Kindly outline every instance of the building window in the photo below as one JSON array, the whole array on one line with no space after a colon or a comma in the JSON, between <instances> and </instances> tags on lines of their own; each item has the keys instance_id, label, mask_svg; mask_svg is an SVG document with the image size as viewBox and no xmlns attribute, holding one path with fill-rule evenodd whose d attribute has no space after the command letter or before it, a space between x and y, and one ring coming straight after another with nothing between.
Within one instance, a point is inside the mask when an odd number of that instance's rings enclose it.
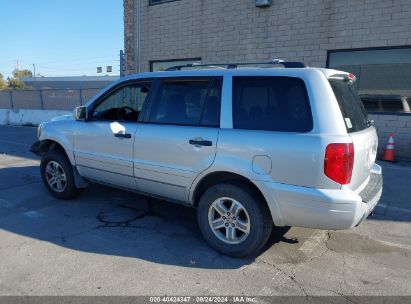
<instances>
[{"instance_id":1,"label":"building window","mask_svg":"<svg viewBox=\"0 0 411 304\"><path fill-rule=\"evenodd\" d=\"M171 67L176 66L189 64L196 63L201 63L201 58L190 58L186 59L174 59L168 60L150 61L150 71L163 71Z\"/></svg>"},{"instance_id":2,"label":"building window","mask_svg":"<svg viewBox=\"0 0 411 304\"><path fill-rule=\"evenodd\" d=\"M180 1L178 0L150 0L149 3L151 5L161 4L164 3L171 2Z\"/></svg>"},{"instance_id":3,"label":"building window","mask_svg":"<svg viewBox=\"0 0 411 304\"><path fill-rule=\"evenodd\" d=\"M354 84L368 112L381 113L411 113L411 46L405 47L381 48L376 48L345 50L334 50L328 52L327 63L326 67L346 71L352 73L356 76L357 80Z\"/></svg>"}]
</instances>

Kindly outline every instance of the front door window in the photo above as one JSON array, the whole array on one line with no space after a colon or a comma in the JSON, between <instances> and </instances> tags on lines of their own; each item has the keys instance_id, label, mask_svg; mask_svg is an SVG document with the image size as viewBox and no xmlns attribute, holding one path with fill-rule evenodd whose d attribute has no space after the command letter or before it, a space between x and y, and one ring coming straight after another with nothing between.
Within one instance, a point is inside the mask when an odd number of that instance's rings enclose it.
<instances>
[{"instance_id":1,"label":"front door window","mask_svg":"<svg viewBox=\"0 0 411 304\"><path fill-rule=\"evenodd\" d=\"M93 120L122 121L137 121L151 86L151 82L142 82L135 84L129 84L118 88L111 93L100 102L97 105L94 109L92 116Z\"/></svg>"}]
</instances>

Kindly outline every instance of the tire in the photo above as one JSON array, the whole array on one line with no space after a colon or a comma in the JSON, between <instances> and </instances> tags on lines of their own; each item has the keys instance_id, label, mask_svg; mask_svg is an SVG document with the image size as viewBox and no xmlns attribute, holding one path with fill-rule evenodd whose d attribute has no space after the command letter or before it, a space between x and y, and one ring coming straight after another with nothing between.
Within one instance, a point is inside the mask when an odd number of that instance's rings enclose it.
<instances>
[{"instance_id":1,"label":"tire","mask_svg":"<svg viewBox=\"0 0 411 304\"><path fill-rule=\"evenodd\" d=\"M58 151L49 151L42 155L40 166L41 176L44 184L50 194L59 199L68 200L75 198L81 193L82 189L76 187L75 182L73 170L72 166L66 155L62 152ZM54 176L54 180L52 180Z\"/></svg>"},{"instance_id":2,"label":"tire","mask_svg":"<svg viewBox=\"0 0 411 304\"><path fill-rule=\"evenodd\" d=\"M197 207L197 216L200 229L204 237L211 247L224 254L233 257L240 258L258 253L268 240L271 234L273 227L273 222L267 205L245 185L229 184L218 184L208 189L202 196ZM212 228L212 221L215 223L216 229ZM224 219L222 214L226 215ZM230 214L226 214L227 210Z\"/></svg>"}]
</instances>

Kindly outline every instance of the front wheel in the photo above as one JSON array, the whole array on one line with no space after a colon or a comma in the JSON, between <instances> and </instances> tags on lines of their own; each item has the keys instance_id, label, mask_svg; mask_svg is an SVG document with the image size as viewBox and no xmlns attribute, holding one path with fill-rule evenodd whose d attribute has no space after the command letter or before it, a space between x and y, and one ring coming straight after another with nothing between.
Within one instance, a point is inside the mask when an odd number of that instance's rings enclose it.
<instances>
[{"instance_id":1,"label":"front wheel","mask_svg":"<svg viewBox=\"0 0 411 304\"><path fill-rule=\"evenodd\" d=\"M50 151L45 153L42 157L40 167L42 179L44 184L49 192L55 197L61 199L67 200L72 199L78 196L82 189L77 188L75 185L74 175L72 166L66 155L61 152L57 151Z\"/></svg>"},{"instance_id":2,"label":"front wheel","mask_svg":"<svg viewBox=\"0 0 411 304\"><path fill-rule=\"evenodd\" d=\"M202 196L199 202L197 210L197 215L200 229L204 237L211 246L222 253L234 257L242 257L256 253L265 245L273 229L273 223L267 205L256 195L246 187L242 187L234 184L218 184L207 190Z\"/></svg>"}]
</instances>

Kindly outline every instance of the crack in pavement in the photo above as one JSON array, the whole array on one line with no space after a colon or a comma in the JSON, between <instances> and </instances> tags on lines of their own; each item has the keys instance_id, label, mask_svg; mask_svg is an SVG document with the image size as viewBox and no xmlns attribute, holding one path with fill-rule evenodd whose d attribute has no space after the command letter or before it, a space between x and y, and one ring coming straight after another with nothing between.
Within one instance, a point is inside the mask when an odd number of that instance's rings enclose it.
<instances>
[{"instance_id":1,"label":"crack in pavement","mask_svg":"<svg viewBox=\"0 0 411 304\"><path fill-rule=\"evenodd\" d=\"M99 222L103 224L96 227L94 228L96 229L110 227L110 228L115 227L130 227L135 228L136 226L131 224L131 223L148 215L150 215L150 210L146 211L147 210L141 210L128 206L122 204L118 204L115 208L121 208L130 210L134 212L135 214L134 216L128 219L124 220L110 220L106 218L109 217L109 216L106 211L101 211L96 217Z\"/></svg>"},{"instance_id":2,"label":"crack in pavement","mask_svg":"<svg viewBox=\"0 0 411 304\"><path fill-rule=\"evenodd\" d=\"M133 211L135 213L133 216L123 220L109 219L109 216L106 211L102 211L95 217L101 224L92 229L113 228L131 228L142 229L152 231L156 233L164 235L165 237L174 239L177 238L189 238L200 239L200 235L191 232L190 229L181 223L178 223L188 232L172 232L165 234L164 228L164 224L169 222L175 220L174 218L168 218L154 212L152 208L150 201L146 210L137 209L123 204L119 204L114 208L120 208ZM161 221L157 224L150 226L146 226L137 224L134 222L149 216L150 216Z\"/></svg>"},{"instance_id":3,"label":"crack in pavement","mask_svg":"<svg viewBox=\"0 0 411 304\"><path fill-rule=\"evenodd\" d=\"M291 270L290 269L291 274L286 273L285 271L274 264L268 262L261 259L257 259L256 261L257 263L261 263L272 267L287 277L300 289L302 293L306 296L308 295L306 291L301 285L300 283L296 281L295 277L295 273Z\"/></svg>"}]
</instances>

